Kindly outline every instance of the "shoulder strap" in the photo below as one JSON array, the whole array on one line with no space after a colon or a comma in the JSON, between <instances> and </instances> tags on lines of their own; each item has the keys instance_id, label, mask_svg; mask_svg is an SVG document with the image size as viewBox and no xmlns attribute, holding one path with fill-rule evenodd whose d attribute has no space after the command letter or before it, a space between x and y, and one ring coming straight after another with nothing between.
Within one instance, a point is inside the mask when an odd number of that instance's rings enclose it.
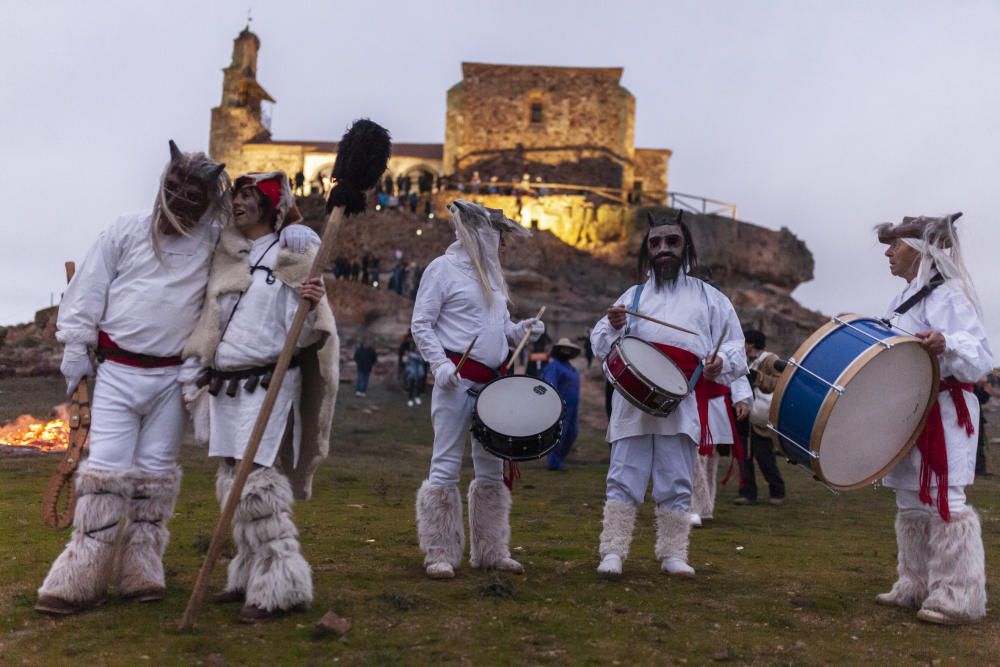
<instances>
[{"instance_id":1,"label":"shoulder strap","mask_svg":"<svg viewBox=\"0 0 1000 667\"><path fill-rule=\"evenodd\" d=\"M938 287L946 281L940 273L935 273L924 287L923 287L897 307L894 311L894 315L903 315L914 306L925 298Z\"/></svg>"},{"instance_id":2,"label":"shoulder strap","mask_svg":"<svg viewBox=\"0 0 1000 667\"><path fill-rule=\"evenodd\" d=\"M631 306L630 304L630 310L637 312L640 299L645 283L636 284ZM627 318L627 323L624 335L629 335L634 317L630 315Z\"/></svg>"}]
</instances>

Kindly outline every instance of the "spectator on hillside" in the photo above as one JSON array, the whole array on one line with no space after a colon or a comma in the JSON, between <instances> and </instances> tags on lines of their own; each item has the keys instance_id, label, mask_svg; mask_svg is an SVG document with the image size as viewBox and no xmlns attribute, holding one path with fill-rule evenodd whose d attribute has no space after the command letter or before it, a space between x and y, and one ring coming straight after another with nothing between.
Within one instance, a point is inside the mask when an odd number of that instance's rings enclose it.
<instances>
[{"instance_id":1,"label":"spectator on hillside","mask_svg":"<svg viewBox=\"0 0 1000 667\"><path fill-rule=\"evenodd\" d=\"M386 174L382 182L382 188L384 192L388 195L392 195L394 193L393 180L390 174Z\"/></svg>"},{"instance_id":2,"label":"spectator on hillside","mask_svg":"<svg viewBox=\"0 0 1000 667\"><path fill-rule=\"evenodd\" d=\"M355 350L353 358L357 366L356 386L355 397L366 397L371 372L377 362L377 354L375 349L368 342L367 336L364 336Z\"/></svg>"},{"instance_id":3,"label":"spectator on hillside","mask_svg":"<svg viewBox=\"0 0 1000 667\"><path fill-rule=\"evenodd\" d=\"M304 196L304 191L305 177L303 171L298 171L294 177L294 181L295 189L294 194L300 196Z\"/></svg>"},{"instance_id":4,"label":"spectator on hillside","mask_svg":"<svg viewBox=\"0 0 1000 667\"><path fill-rule=\"evenodd\" d=\"M410 211L415 214L417 210L417 208L419 201L419 195L415 192L411 192L408 199Z\"/></svg>"},{"instance_id":5,"label":"spectator on hillside","mask_svg":"<svg viewBox=\"0 0 1000 667\"><path fill-rule=\"evenodd\" d=\"M412 408L415 404L419 406L422 402L421 397L422 390L426 373L426 363L415 347L407 353L404 372L404 382L408 398L407 405Z\"/></svg>"},{"instance_id":6,"label":"spectator on hillside","mask_svg":"<svg viewBox=\"0 0 1000 667\"><path fill-rule=\"evenodd\" d=\"M361 267L356 257L351 263L350 267L350 271L349 280L354 281L358 281L360 274Z\"/></svg>"}]
</instances>

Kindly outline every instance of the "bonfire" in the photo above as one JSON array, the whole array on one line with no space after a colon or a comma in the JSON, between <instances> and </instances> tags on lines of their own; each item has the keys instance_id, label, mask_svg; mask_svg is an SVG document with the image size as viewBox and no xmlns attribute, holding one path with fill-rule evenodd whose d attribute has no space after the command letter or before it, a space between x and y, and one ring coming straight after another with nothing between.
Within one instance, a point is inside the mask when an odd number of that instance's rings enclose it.
<instances>
[{"instance_id":1,"label":"bonfire","mask_svg":"<svg viewBox=\"0 0 1000 667\"><path fill-rule=\"evenodd\" d=\"M65 419L57 418L46 422L29 415L22 415L10 423L0 427L0 446L23 447L28 447L46 451L62 451L68 449L69 435L69 425Z\"/></svg>"}]
</instances>

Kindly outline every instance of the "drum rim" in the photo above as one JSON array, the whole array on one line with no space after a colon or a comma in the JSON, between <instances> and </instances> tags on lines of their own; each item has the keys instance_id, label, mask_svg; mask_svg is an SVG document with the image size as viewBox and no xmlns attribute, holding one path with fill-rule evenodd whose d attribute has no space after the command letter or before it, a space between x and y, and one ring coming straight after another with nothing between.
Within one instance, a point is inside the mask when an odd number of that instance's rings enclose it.
<instances>
[{"instance_id":1,"label":"drum rim","mask_svg":"<svg viewBox=\"0 0 1000 667\"><path fill-rule=\"evenodd\" d=\"M503 375L491 380L478 390L473 407L473 422L470 426L470 432L477 421L485 428L495 433L500 433L487 425L479 416L479 402L486 388L501 380L518 377L526 377L548 386L560 400L560 413L556 423L534 436L504 436L511 440L517 440L535 438L557 426L561 427L566 413L566 404L558 390L550 383L540 378L526 375ZM544 456L558 445L559 438L554 444L538 455L527 458L511 458L499 455L489 449L480 441L479 445L486 451L498 459L510 461L525 461L536 460Z\"/></svg>"},{"instance_id":2,"label":"drum rim","mask_svg":"<svg viewBox=\"0 0 1000 667\"><path fill-rule=\"evenodd\" d=\"M932 392L918 424L913 433L899 453L878 472L856 483L848 485L833 484L824 476L820 467L821 456L821 437L840 396L830 388L817 412L809 442L809 449L820 457L810 461L809 468L820 479L834 489L845 491L865 487L882 477L908 454L919 438L938 393L937 388L940 378L939 364L935 356L928 354L932 365ZM821 340L825 339L830 332L843 326L841 322L851 322L859 320L878 320L876 318L855 313L839 315L840 323L833 319L818 329L799 346L793 356L797 361L805 358ZM835 384L845 385L870 361L888 349L878 343L873 343L867 350L848 365L836 379ZM790 364L783 373L775 390L769 415L769 422L773 426L779 423L780 409L784 393L793 376L800 370ZM916 337L907 335L895 335L881 341L888 344L921 343Z\"/></svg>"},{"instance_id":3,"label":"drum rim","mask_svg":"<svg viewBox=\"0 0 1000 667\"><path fill-rule=\"evenodd\" d=\"M654 383L631 362L622 344L627 339L633 339L641 343L650 347L669 362L682 376L686 378L684 373L673 359L654 344L650 342L633 335L625 335L618 339L615 344L619 349L619 353L624 359L630 370L648 385L656 388L669 397L674 398L680 402L687 398L692 393L689 384L685 384L685 390L684 394L680 395L665 389Z\"/></svg>"}]
</instances>

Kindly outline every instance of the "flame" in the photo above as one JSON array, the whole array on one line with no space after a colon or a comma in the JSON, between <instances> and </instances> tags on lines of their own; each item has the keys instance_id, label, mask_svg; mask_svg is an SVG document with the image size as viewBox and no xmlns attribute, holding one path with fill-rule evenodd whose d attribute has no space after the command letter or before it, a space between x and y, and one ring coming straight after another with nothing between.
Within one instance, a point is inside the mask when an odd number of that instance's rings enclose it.
<instances>
[{"instance_id":1,"label":"flame","mask_svg":"<svg viewBox=\"0 0 1000 667\"><path fill-rule=\"evenodd\" d=\"M0 427L0 445L19 447L31 447L46 451L58 451L67 449L69 440L69 427L65 419L54 419L47 422L43 422L29 415L21 415L14 422Z\"/></svg>"}]
</instances>

